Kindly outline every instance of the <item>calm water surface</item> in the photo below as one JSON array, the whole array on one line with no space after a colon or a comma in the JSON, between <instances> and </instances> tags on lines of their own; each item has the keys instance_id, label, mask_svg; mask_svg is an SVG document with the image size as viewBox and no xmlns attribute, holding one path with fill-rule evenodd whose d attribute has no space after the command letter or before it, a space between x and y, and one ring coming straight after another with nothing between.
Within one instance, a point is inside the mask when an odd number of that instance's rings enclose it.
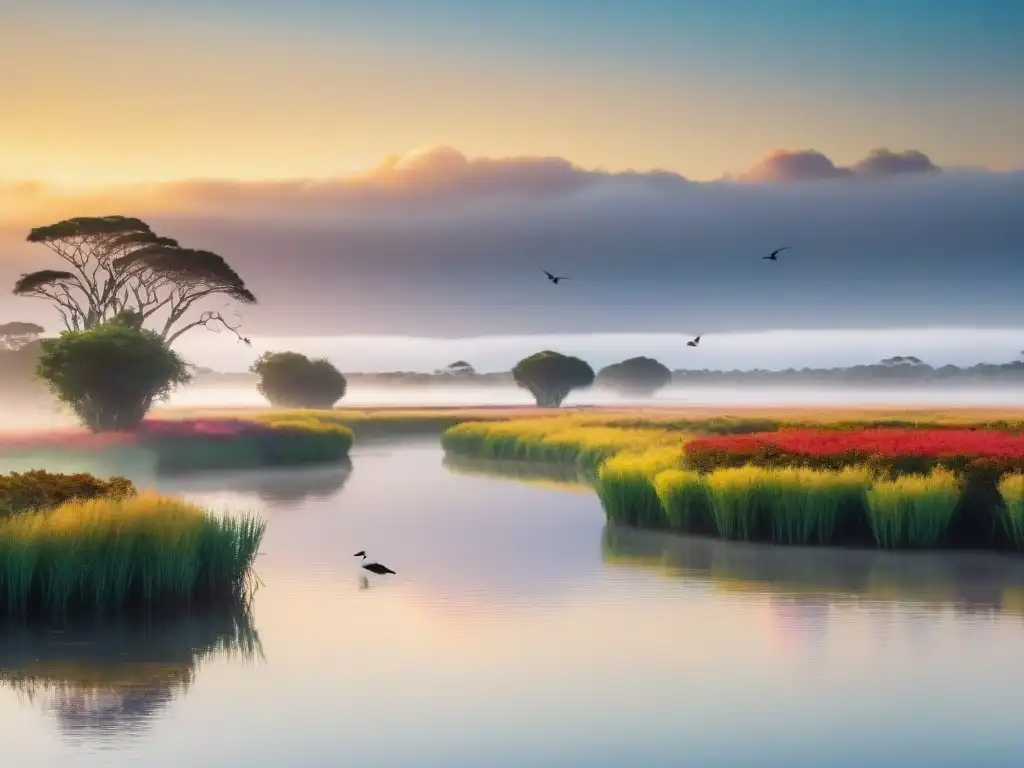
<instances>
[{"instance_id":1,"label":"calm water surface","mask_svg":"<svg viewBox=\"0 0 1024 768\"><path fill-rule=\"evenodd\" d=\"M480 476L478 466L444 466L435 440L425 443L361 447L348 469L221 475L162 484L220 509L258 508L269 522L258 570L263 583L250 616L199 616L149 627L127 624L65 631L1 627L0 725L5 765L22 766L681 766L1016 766L1024 764L1024 670L1017 661L1024 642L1024 563L1012 557L925 555L774 549L607 528L593 492L570 483ZM363 586L352 553L363 548L399 573Z\"/></svg>"}]
</instances>

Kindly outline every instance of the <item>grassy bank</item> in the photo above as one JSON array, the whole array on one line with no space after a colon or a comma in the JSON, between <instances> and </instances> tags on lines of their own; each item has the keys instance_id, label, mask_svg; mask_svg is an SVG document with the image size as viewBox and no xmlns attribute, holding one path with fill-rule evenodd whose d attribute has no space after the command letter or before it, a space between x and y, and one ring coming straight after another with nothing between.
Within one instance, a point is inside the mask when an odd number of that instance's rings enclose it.
<instances>
[{"instance_id":1,"label":"grassy bank","mask_svg":"<svg viewBox=\"0 0 1024 768\"><path fill-rule=\"evenodd\" d=\"M42 467L64 471L87 471L97 475L117 474L146 474L304 465L345 460L355 439L352 430L330 418L321 418L311 413L284 412L270 417L231 418L155 419L144 421L135 431L93 434L83 430L71 429L0 434L0 466L5 472Z\"/></svg>"},{"instance_id":2,"label":"grassy bank","mask_svg":"<svg viewBox=\"0 0 1024 768\"><path fill-rule=\"evenodd\" d=\"M662 429L652 420L583 414L495 423L465 423L445 431L441 441L448 454L503 461L562 462L592 479L610 522L717 536L727 539L810 545L864 545L891 548L971 547L1024 549L1024 486L1015 456L1022 437L1009 431L972 432L956 421L936 431L934 423L921 421L903 429L879 427L876 419L859 434L847 422L820 420L817 433L825 433L828 445L843 444L853 433L862 435L856 451L835 451L815 466L778 460L782 454L761 452L757 462L692 460L687 445L703 445L700 455L705 460L716 440L745 446L744 429L761 436L772 434L762 418L745 417L674 420ZM951 446L964 445L953 462L945 452ZM793 426L780 426L776 433L785 437ZM917 455L903 444L920 447ZM874 445L876 453L864 452L867 445ZM892 445L909 453L891 452Z\"/></svg>"},{"instance_id":3,"label":"grassy bank","mask_svg":"<svg viewBox=\"0 0 1024 768\"><path fill-rule=\"evenodd\" d=\"M69 501L52 509L11 514L0 518L0 615L52 614L161 607L244 599L251 585L251 570L266 524L251 516L232 518L213 515L198 507L176 499L145 494L128 497Z\"/></svg>"},{"instance_id":4,"label":"grassy bank","mask_svg":"<svg viewBox=\"0 0 1024 768\"><path fill-rule=\"evenodd\" d=\"M339 425L349 430L360 440L395 437L439 435L448 428L467 421L502 421L514 418L522 418L542 411L534 408L504 407L349 408L340 407L329 410L231 408L217 409L165 409L154 412L155 418L166 420L212 419L238 419L266 424L277 424L282 422L311 420Z\"/></svg>"}]
</instances>

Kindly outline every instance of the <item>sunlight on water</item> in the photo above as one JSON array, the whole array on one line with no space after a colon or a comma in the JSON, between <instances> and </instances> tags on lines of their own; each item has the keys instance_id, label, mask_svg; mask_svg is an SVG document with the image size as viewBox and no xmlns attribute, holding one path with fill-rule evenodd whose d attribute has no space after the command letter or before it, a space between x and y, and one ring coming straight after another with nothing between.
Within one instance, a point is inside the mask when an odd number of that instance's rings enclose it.
<instances>
[{"instance_id":1,"label":"sunlight on water","mask_svg":"<svg viewBox=\"0 0 1024 768\"><path fill-rule=\"evenodd\" d=\"M520 483L444 469L437 445L421 443L354 451L351 467L272 473L229 473L161 482L161 486L215 506L258 508L270 523L257 568L263 582L251 616L262 654L230 653L217 623L133 633L121 626L65 638L8 630L0 689L0 733L9 765L374 766L765 766L1019 766L1024 750L1018 714L1024 707L1024 677L1015 661L1024 636L1024 561L997 555L904 554L776 548L607 528L597 498L573 485ZM354 552L362 548L398 573L362 584ZM31 699L13 682L44 674L65 688L41 690Z\"/></svg>"}]
</instances>

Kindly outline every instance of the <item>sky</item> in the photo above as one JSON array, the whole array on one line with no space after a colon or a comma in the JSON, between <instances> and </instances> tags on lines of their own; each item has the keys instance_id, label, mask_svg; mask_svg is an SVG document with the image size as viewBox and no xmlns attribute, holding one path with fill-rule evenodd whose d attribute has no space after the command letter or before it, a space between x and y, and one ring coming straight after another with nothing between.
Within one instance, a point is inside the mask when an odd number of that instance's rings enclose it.
<instances>
[{"instance_id":1,"label":"sky","mask_svg":"<svg viewBox=\"0 0 1024 768\"><path fill-rule=\"evenodd\" d=\"M223 254L260 299L241 316L257 335L409 334L439 336L522 333L725 332L781 329L920 327L1017 327L1024 229L1024 5L996 0L808 3L795 0L480 2L441 0L241 2L0 0L0 285L28 270L60 266L43 247L24 243L28 228L74 215L141 215L162 234ZM0 317L54 324L54 315L45 305L0 293ZM542 268L573 277L556 288L543 280ZM759 258L779 245L793 246L777 264Z\"/></svg>"}]
</instances>

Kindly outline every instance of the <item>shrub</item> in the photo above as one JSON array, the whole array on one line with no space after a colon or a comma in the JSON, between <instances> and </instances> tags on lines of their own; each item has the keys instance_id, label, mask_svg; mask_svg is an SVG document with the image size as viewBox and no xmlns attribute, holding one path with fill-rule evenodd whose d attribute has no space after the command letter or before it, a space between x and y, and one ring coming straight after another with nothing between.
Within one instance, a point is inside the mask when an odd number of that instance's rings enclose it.
<instances>
[{"instance_id":1,"label":"shrub","mask_svg":"<svg viewBox=\"0 0 1024 768\"><path fill-rule=\"evenodd\" d=\"M139 424L156 401L166 399L174 386L190 382L191 378L184 360L165 343L157 333L137 327L128 317L120 317L86 331L65 331L58 338L44 340L37 366L37 375L47 382L55 396L70 407L86 427L95 432L131 429Z\"/></svg>"},{"instance_id":2,"label":"shrub","mask_svg":"<svg viewBox=\"0 0 1024 768\"><path fill-rule=\"evenodd\" d=\"M133 484L125 478L119 477L102 480L90 474L54 474L39 469L23 473L14 472L0 477L0 513L14 513L49 508L74 500L87 500L100 498L123 499L137 494Z\"/></svg>"},{"instance_id":3,"label":"shrub","mask_svg":"<svg viewBox=\"0 0 1024 768\"><path fill-rule=\"evenodd\" d=\"M646 357L635 357L605 367L598 372L595 381L597 385L628 395L649 396L671 383L672 375L670 369L654 359Z\"/></svg>"},{"instance_id":4,"label":"shrub","mask_svg":"<svg viewBox=\"0 0 1024 768\"><path fill-rule=\"evenodd\" d=\"M330 409L346 394L347 381L337 368L325 358L311 359L297 352L264 353L249 369L259 376L258 390L274 407L293 408Z\"/></svg>"}]
</instances>

